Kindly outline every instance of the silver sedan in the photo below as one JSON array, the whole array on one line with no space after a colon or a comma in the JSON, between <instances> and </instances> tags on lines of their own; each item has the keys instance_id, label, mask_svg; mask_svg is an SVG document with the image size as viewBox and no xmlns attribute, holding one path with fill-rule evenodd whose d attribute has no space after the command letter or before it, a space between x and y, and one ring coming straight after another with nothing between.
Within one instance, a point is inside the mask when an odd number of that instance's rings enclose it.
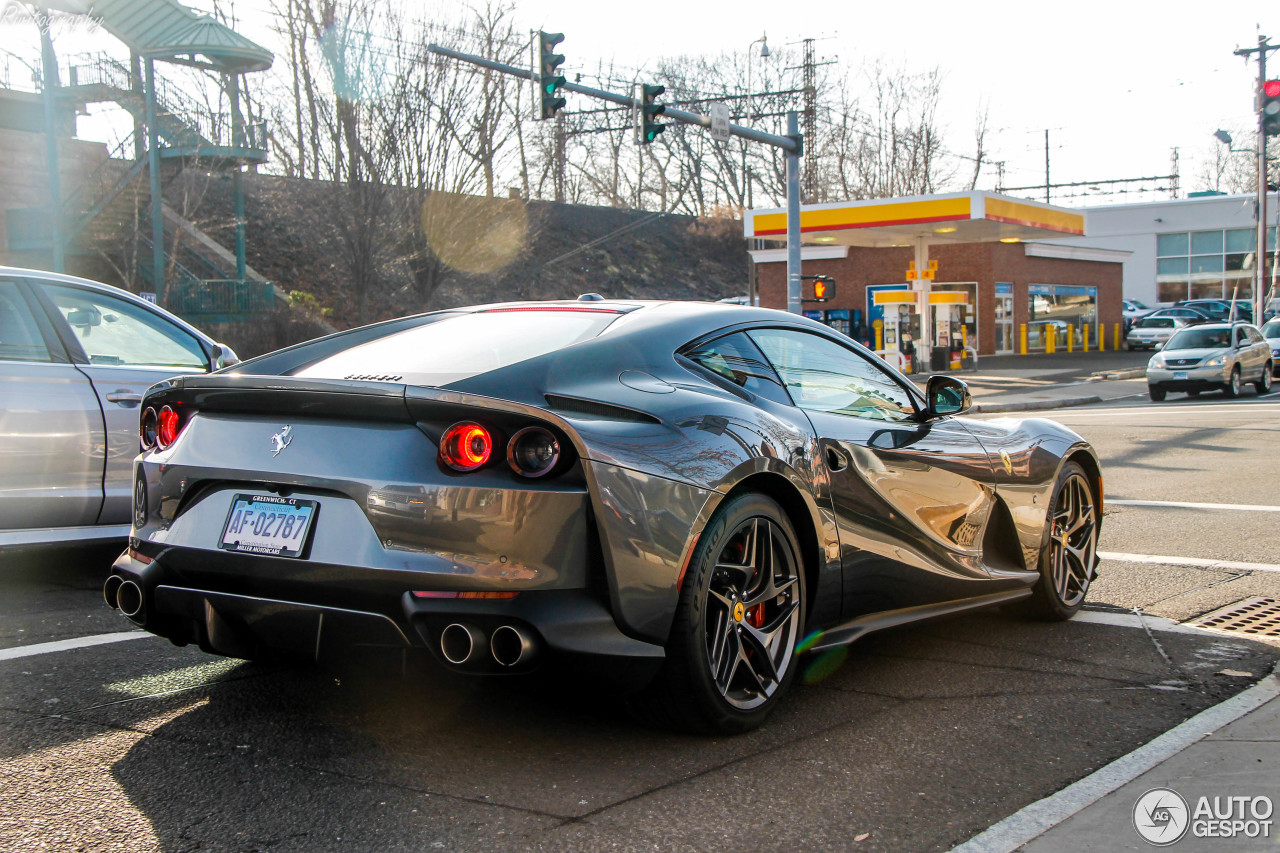
<instances>
[{"instance_id":1,"label":"silver sedan","mask_svg":"<svg viewBox=\"0 0 1280 853\"><path fill-rule=\"evenodd\" d=\"M63 543L105 542L127 538L131 520L133 460L139 451L138 406L147 387L176 375L207 372L238 361L234 353L173 315L124 290L75 277L0 266L0 432L0 549Z\"/></svg>"}]
</instances>

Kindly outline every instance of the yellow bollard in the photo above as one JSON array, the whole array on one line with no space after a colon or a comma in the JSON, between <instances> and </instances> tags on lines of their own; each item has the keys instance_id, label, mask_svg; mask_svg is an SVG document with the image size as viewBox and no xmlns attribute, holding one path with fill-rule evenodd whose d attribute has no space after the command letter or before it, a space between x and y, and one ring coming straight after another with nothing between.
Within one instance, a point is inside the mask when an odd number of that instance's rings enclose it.
<instances>
[{"instance_id":1,"label":"yellow bollard","mask_svg":"<svg viewBox=\"0 0 1280 853\"><path fill-rule=\"evenodd\" d=\"M1069 327L1067 333L1067 339L1068 353L1074 353L1074 328Z\"/></svg>"},{"instance_id":2,"label":"yellow bollard","mask_svg":"<svg viewBox=\"0 0 1280 853\"><path fill-rule=\"evenodd\" d=\"M1050 325L1044 326L1045 344L1045 350L1046 354L1052 354L1056 353L1056 329Z\"/></svg>"},{"instance_id":3,"label":"yellow bollard","mask_svg":"<svg viewBox=\"0 0 1280 853\"><path fill-rule=\"evenodd\" d=\"M881 351L884 349L883 344L883 330L879 327L875 327L875 347L876 351Z\"/></svg>"},{"instance_id":4,"label":"yellow bollard","mask_svg":"<svg viewBox=\"0 0 1280 853\"><path fill-rule=\"evenodd\" d=\"M967 349L967 326L961 324L962 346L963 348Z\"/></svg>"},{"instance_id":5,"label":"yellow bollard","mask_svg":"<svg viewBox=\"0 0 1280 853\"><path fill-rule=\"evenodd\" d=\"M1028 353L1028 339L1027 326L1025 323L1020 325L1020 354L1025 355Z\"/></svg>"},{"instance_id":6,"label":"yellow bollard","mask_svg":"<svg viewBox=\"0 0 1280 853\"><path fill-rule=\"evenodd\" d=\"M1122 327L1120 323L1116 323L1114 326L1114 338L1113 336L1114 345L1113 349L1118 352L1121 347L1121 331Z\"/></svg>"},{"instance_id":7,"label":"yellow bollard","mask_svg":"<svg viewBox=\"0 0 1280 853\"><path fill-rule=\"evenodd\" d=\"M1098 352L1105 352L1105 325L1100 325L1098 344Z\"/></svg>"},{"instance_id":8,"label":"yellow bollard","mask_svg":"<svg viewBox=\"0 0 1280 853\"><path fill-rule=\"evenodd\" d=\"M1083 352L1087 353L1090 352L1090 342L1089 327L1086 323L1083 327Z\"/></svg>"}]
</instances>

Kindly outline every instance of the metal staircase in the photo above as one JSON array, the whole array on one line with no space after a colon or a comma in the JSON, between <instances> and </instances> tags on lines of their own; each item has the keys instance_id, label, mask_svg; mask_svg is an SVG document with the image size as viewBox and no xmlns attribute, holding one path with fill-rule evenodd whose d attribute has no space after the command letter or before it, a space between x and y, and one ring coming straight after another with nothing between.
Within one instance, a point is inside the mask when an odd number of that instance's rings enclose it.
<instances>
[{"instance_id":1,"label":"metal staircase","mask_svg":"<svg viewBox=\"0 0 1280 853\"><path fill-rule=\"evenodd\" d=\"M150 259L155 247L149 236L149 223L139 230L139 249L136 267L139 277L155 291L166 293L166 308L194 323L220 323L235 322L270 313L274 305L274 289L271 282L259 280L241 281L231 276L218 264L194 246L178 237L176 251L163 250L166 282L159 284L153 280L153 271Z\"/></svg>"}]
</instances>

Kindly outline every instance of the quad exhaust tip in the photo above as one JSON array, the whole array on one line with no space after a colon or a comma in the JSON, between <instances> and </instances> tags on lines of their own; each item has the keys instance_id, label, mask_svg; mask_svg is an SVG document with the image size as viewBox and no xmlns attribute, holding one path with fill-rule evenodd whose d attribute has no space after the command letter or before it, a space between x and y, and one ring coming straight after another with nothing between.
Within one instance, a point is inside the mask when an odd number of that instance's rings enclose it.
<instances>
[{"instance_id":1,"label":"quad exhaust tip","mask_svg":"<svg viewBox=\"0 0 1280 853\"><path fill-rule=\"evenodd\" d=\"M446 661L454 665L460 666L474 661L477 652L487 644L484 633L473 625L462 623L452 623L443 630L440 641L441 652Z\"/></svg>"},{"instance_id":2,"label":"quad exhaust tip","mask_svg":"<svg viewBox=\"0 0 1280 853\"><path fill-rule=\"evenodd\" d=\"M491 653L495 661L503 667L513 667L526 662L534 655L535 645L532 639L526 632L519 628L511 625L502 625L493 632L490 644Z\"/></svg>"},{"instance_id":3,"label":"quad exhaust tip","mask_svg":"<svg viewBox=\"0 0 1280 853\"><path fill-rule=\"evenodd\" d=\"M103 595L105 603L112 609L118 609L117 596L119 588L123 579L116 575L111 575L106 579L103 589Z\"/></svg>"}]
</instances>

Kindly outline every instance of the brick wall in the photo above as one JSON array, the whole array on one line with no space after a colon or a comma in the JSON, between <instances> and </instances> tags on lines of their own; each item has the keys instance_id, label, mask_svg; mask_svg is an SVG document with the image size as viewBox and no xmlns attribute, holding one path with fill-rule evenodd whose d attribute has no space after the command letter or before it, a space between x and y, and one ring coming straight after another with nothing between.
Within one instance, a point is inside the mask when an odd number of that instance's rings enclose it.
<instances>
[{"instance_id":1,"label":"brick wall","mask_svg":"<svg viewBox=\"0 0 1280 853\"><path fill-rule=\"evenodd\" d=\"M1014 285L1015 334L1018 324L1027 322L1029 312L1027 288L1029 283L1098 286L1098 319L1108 328L1122 320L1122 267L1121 263L1028 257L1022 244L977 243L936 245L930 248L930 259L938 261L937 282L978 282L977 316L980 354L995 353L995 282L1008 282ZM827 303L805 306L816 309L855 309L866 312L866 285L902 282L915 253L911 248L874 249L851 247L847 258L805 261L805 275L826 274L836 280L836 296ZM758 264L759 289L762 306L782 309L786 308L786 263Z\"/></svg>"}]
</instances>

